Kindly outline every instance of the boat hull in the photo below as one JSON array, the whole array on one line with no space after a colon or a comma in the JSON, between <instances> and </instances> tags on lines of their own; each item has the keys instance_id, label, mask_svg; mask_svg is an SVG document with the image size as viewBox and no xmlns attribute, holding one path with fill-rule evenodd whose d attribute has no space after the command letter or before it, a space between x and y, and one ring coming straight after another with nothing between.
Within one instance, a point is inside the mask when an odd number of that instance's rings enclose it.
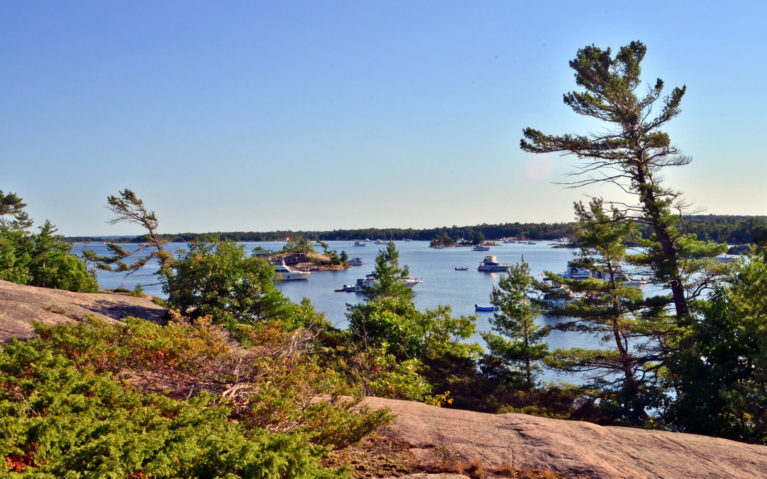
<instances>
[{"instance_id":1,"label":"boat hull","mask_svg":"<svg viewBox=\"0 0 767 479\"><path fill-rule=\"evenodd\" d=\"M508 266L500 265L481 265L478 267L478 271L483 272L505 272L508 270Z\"/></svg>"}]
</instances>

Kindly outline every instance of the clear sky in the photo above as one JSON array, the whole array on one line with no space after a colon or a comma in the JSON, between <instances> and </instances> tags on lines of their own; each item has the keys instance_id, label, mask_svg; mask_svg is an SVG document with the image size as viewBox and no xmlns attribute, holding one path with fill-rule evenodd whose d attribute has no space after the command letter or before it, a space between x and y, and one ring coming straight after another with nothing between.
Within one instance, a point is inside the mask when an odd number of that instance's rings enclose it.
<instances>
[{"instance_id":1,"label":"clear sky","mask_svg":"<svg viewBox=\"0 0 767 479\"><path fill-rule=\"evenodd\" d=\"M766 2L663 2L367 1L87 1L0 2L0 189L21 194L35 220L51 219L67 235L140 234L132 225L107 225L106 196L128 186L159 214L162 232L443 226L522 221L571 221L572 201L594 195L616 198L614 188L565 189L559 184L577 160L556 155L538 159L518 149L522 128L530 126L552 133L599 131L599 125L580 118L562 103L562 94L576 87L568 62L587 43L615 49L635 39L647 44L644 79L664 78L667 88L687 84L682 114L667 128L677 146L694 159L692 164L664 175L670 184L683 192L698 212L716 214L767 214L767 165L761 141L766 135L767 11Z\"/></svg>"}]
</instances>

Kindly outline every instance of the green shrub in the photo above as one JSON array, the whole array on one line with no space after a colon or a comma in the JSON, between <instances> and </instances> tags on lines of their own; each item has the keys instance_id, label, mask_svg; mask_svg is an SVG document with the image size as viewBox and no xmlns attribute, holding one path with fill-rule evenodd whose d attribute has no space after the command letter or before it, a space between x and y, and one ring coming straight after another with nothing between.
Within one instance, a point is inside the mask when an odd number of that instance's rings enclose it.
<instances>
[{"instance_id":1,"label":"green shrub","mask_svg":"<svg viewBox=\"0 0 767 479\"><path fill-rule=\"evenodd\" d=\"M301 476L299 466L315 474L326 473L311 468L317 458L331 449L348 446L390 420L388 411L357 410L359 400L339 395L354 391L339 373L319 365L314 350L313 335L302 329L287 331L281 322L269 322L238 326L237 334L246 347L233 340L230 332L204 318L191 323L181 318L173 319L165 326L129 317L125 323L107 323L94 319L84 322L50 326L36 324L36 331L40 338L29 343L34 348L60 360L65 357L68 374L109 381L139 397L141 392L163 392L162 396L146 394L159 404L191 404L200 409L223 408L218 421L237 420L237 428L248 440L265 442L269 447L284 447L298 457L279 460L273 468L300 459L301 464L292 466L296 472L241 477L315 477L310 474ZM249 455L251 444L242 445L228 436L223 443L211 443L210 450L196 450L195 454L210 454L215 458L231 452L236 470L242 470L242 455ZM223 466L212 460L211 464L201 466L207 473L182 477L213 477ZM11 462L20 465L30 453L28 449L16 448L5 454L17 454ZM61 399L70 402L73 392L64 388ZM275 458L284 452L274 450ZM284 435L270 436L267 431ZM111 397L107 403L117 405ZM149 431L150 440L156 432ZM23 366L14 371L26 371ZM170 447L162 444L158 450Z\"/></svg>"},{"instance_id":2,"label":"green shrub","mask_svg":"<svg viewBox=\"0 0 767 479\"><path fill-rule=\"evenodd\" d=\"M179 309L183 314L193 318L209 316L217 323L226 324L231 328L237 323L255 323L259 321L283 319L289 315L291 302L281 294L274 284L276 277L273 267L264 259L246 256L244 246L231 241L193 242L186 253L173 262L173 267L160 276L165 292L169 295L168 300L171 307Z\"/></svg>"},{"instance_id":3,"label":"green shrub","mask_svg":"<svg viewBox=\"0 0 767 479\"><path fill-rule=\"evenodd\" d=\"M232 410L231 404L212 394L204 393L185 401L177 401L161 395L140 393L126 383L79 370L60 352L54 350L41 341L35 340L27 343L13 342L0 355L0 457L0 471L6 477L67 478L94 477L145 477L172 478L176 477L313 478L347 477L347 472L323 468L319 460L327 448L310 443L302 432L275 432L246 427L228 420Z\"/></svg>"}]
</instances>

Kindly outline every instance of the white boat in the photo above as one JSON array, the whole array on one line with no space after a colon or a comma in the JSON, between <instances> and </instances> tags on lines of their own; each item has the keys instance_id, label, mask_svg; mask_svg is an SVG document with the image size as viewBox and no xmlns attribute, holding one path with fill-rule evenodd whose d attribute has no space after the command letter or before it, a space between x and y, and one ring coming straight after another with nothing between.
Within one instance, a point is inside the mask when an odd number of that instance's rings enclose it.
<instances>
[{"instance_id":1,"label":"white boat","mask_svg":"<svg viewBox=\"0 0 767 479\"><path fill-rule=\"evenodd\" d=\"M591 278L599 280L608 280L610 276L609 274L596 271L585 268L568 265L568 270L564 272L561 276L566 279L577 280L585 280ZM633 287L641 287L648 283L646 279L638 279L632 278L619 269L615 274L616 280L623 282L625 285Z\"/></svg>"},{"instance_id":2,"label":"white boat","mask_svg":"<svg viewBox=\"0 0 767 479\"><path fill-rule=\"evenodd\" d=\"M738 261L740 259L740 255L723 253L713 258L717 262L726 263L730 263Z\"/></svg>"},{"instance_id":3,"label":"white boat","mask_svg":"<svg viewBox=\"0 0 767 479\"><path fill-rule=\"evenodd\" d=\"M489 251L490 248L488 246L478 245L472 248L473 251Z\"/></svg>"},{"instance_id":4,"label":"white boat","mask_svg":"<svg viewBox=\"0 0 767 479\"><path fill-rule=\"evenodd\" d=\"M348 263L351 266L362 266L363 262L362 258L358 257L356 257L349 260Z\"/></svg>"},{"instance_id":5,"label":"white boat","mask_svg":"<svg viewBox=\"0 0 767 479\"><path fill-rule=\"evenodd\" d=\"M371 273L362 278L358 278L355 284L346 284L341 288L334 290L337 292L350 292L363 293L367 287L371 286L375 279ZM415 277L408 277L404 279L407 287L412 288L421 283L423 283L423 280Z\"/></svg>"},{"instance_id":6,"label":"white boat","mask_svg":"<svg viewBox=\"0 0 767 479\"><path fill-rule=\"evenodd\" d=\"M365 247L366 245L367 244L363 241L355 241L354 244L355 247Z\"/></svg>"},{"instance_id":7,"label":"white boat","mask_svg":"<svg viewBox=\"0 0 767 479\"><path fill-rule=\"evenodd\" d=\"M478 271L485 272L507 272L509 265L507 264L503 264L498 262L496 256L490 255L485 257L478 267Z\"/></svg>"},{"instance_id":8,"label":"white boat","mask_svg":"<svg viewBox=\"0 0 767 479\"><path fill-rule=\"evenodd\" d=\"M565 288L561 287L562 288L556 288L547 292L538 298L539 301L548 308L561 308L573 302L579 298L579 296Z\"/></svg>"},{"instance_id":9,"label":"white boat","mask_svg":"<svg viewBox=\"0 0 767 479\"><path fill-rule=\"evenodd\" d=\"M592 271L587 268L571 266L569 266L567 270L560 275L565 279L578 280L584 280L588 279L592 277Z\"/></svg>"},{"instance_id":10,"label":"white boat","mask_svg":"<svg viewBox=\"0 0 767 479\"><path fill-rule=\"evenodd\" d=\"M296 270L289 268L282 260L274 265L275 271L278 275L283 281L302 280L307 280L311 272L307 271Z\"/></svg>"},{"instance_id":11,"label":"white boat","mask_svg":"<svg viewBox=\"0 0 767 479\"><path fill-rule=\"evenodd\" d=\"M388 242L384 240L380 239L377 239L375 242L375 244L380 245L384 245L388 244Z\"/></svg>"},{"instance_id":12,"label":"white boat","mask_svg":"<svg viewBox=\"0 0 767 479\"><path fill-rule=\"evenodd\" d=\"M410 288L412 288L419 284L423 283L423 279L421 279L413 277L406 277L405 280L405 284Z\"/></svg>"}]
</instances>

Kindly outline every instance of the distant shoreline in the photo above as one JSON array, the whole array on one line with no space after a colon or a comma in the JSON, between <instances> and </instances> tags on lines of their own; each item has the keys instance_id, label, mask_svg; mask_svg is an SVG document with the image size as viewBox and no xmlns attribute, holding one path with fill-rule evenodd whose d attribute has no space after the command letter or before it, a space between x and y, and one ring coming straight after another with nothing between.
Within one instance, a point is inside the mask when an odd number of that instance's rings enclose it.
<instances>
[{"instance_id":1,"label":"distant shoreline","mask_svg":"<svg viewBox=\"0 0 767 479\"><path fill-rule=\"evenodd\" d=\"M242 241L282 241L289 237L301 236L314 241L353 241L367 238L371 240L380 239L432 241L438 234L446 234L456 241L462 238L469 238L481 232L485 238L497 240L507 237L524 237L534 241L551 241L564 237L573 237L573 230L575 223L522 223L516 222L488 225L439 227L422 229L404 228L371 228L312 231L233 232L187 233L166 234L162 237L170 242L189 242L197 239L214 238ZM695 215L683 217L679 226L683 232L696 234L698 239L735 244L750 243L756 233L767 230L767 216L721 215ZM108 242L139 243L145 240L144 236L95 235L91 236L70 236L63 239L72 242Z\"/></svg>"}]
</instances>

